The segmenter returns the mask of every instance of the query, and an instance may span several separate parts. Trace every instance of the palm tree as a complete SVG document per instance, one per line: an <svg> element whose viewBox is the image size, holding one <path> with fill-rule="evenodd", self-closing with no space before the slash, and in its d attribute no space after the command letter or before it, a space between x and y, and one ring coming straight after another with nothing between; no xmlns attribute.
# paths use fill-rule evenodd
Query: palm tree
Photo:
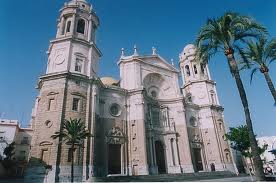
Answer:
<svg viewBox="0 0 276 183"><path fill-rule="evenodd" d="M264 76L266 80L267 84L274 99L275 105L276 103L276 92L272 81L269 74L269 68L270 63L276 60L276 38L274 38L270 41L268 42L266 38L262 38L257 41L255 41L251 40L247 42L247 47L245 50L241 50L241 57L242 61L241 63L243 67L241 68L247 68L252 69L251 72L250 82L252 82L253 77L255 73L259 70Z"/></svg>
<svg viewBox="0 0 276 183"><path fill-rule="evenodd" d="M50 137L54 139L59 138L60 138L63 140L60 142L65 143L71 145L71 149L70 147L71 153L71 182L74 182L74 151L76 146L81 147L82 147L83 143L83 140L91 136L90 132L85 128L85 123L79 119L71 119L70 117L70 120L65 120L65 121L62 125L62 130L60 131L55 132L55 134Z"/></svg>
<svg viewBox="0 0 276 183"><path fill-rule="evenodd" d="M257 180L264 180L264 176L261 158L258 153L258 147L253 130L251 118L249 109L248 102L245 91L242 81L240 77L238 66L234 56L235 51L240 52L241 48L240 46L249 38L258 38L262 36L266 33L266 29L262 26L249 17L239 15L238 13L226 12L223 16L216 19L208 19L206 24L200 30L196 42L196 46L198 47L197 54L197 58L201 63L206 64L211 57L220 51L224 53L227 59L230 71L235 80L243 106L246 120L246 124L248 128L249 132L250 142L251 147L253 156L253 160L256 167L256 176Z"/></svg>

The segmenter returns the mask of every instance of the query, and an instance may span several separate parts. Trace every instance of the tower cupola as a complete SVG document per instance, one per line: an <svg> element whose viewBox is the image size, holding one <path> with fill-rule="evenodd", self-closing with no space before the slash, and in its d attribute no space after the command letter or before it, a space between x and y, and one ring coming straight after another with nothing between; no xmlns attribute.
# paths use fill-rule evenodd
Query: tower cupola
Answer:
<svg viewBox="0 0 276 183"><path fill-rule="evenodd" d="M71 2L65 3L63 7L60 11L60 15L58 19L58 26L57 31L56 38L71 37L72 37L88 41L88 42L93 41L94 43L95 39L95 33L96 29L99 25L99 20L94 11L92 7L87 1L83 0L72 0Z"/></svg>
<svg viewBox="0 0 276 183"><path fill-rule="evenodd" d="M183 83L187 83L191 81L202 80L206 79L210 79L209 71L208 70L207 66L204 66L203 64L196 60L196 47L192 44L187 44L189 45L185 46L183 50L179 56L179 62L182 76L183 82Z"/></svg>
<svg viewBox="0 0 276 183"><path fill-rule="evenodd" d="M91 77L97 75L98 69L98 61L101 54L100 50L97 47L95 39L96 30L99 25L99 20L92 7L87 1L83 0L72 0L64 4L64 5L60 10L60 15L58 18L57 31L56 38L50 41L50 45L48 51L48 58L47 69L46 74L55 73L65 72L69 72L86 76Z"/></svg>

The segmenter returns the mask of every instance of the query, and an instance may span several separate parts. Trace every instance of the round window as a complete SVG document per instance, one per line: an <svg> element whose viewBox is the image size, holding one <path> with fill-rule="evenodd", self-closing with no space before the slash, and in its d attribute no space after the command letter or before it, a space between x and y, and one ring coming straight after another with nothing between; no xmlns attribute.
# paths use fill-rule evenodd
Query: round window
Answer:
<svg viewBox="0 0 276 183"><path fill-rule="evenodd" d="M119 105L115 103L111 105L110 108L110 114L113 116L119 116L121 113L121 109L120 105Z"/></svg>

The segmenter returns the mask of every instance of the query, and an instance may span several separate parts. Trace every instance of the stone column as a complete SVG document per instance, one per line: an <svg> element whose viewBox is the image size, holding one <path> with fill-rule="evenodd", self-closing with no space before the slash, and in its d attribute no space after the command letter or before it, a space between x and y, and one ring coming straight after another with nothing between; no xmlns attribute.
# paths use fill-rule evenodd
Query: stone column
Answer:
<svg viewBox="0 0 276 183"><path fill-rule="evenodd" d="M183 84L182 84L184 87L185 81L183 68L185 67L182 66L180 67L182 79Z"/></svg>
<svg viewBox="0 0 276 183"><path fill-rule="evenodd" d="M156 157L155 144L154 139L153 141L153 137L151 137L152 141L151 139L152 145L151 143L153 154L152 153L153 156L153 160L155 168L157 166Z"/></svg>
<svg viewBox="0 0 276 183"><path fill-rule="evenodd" d="M70 30L70 31L72 34L73 36L75 32L76 18L76 14L73 14L71 27Z"/></svg>
<svg viewBox="0 0 276 183"><path fill-rule="evenodd" d="M171 147L170 138L165 138L165 143L166 157L167 163L168 173L171 173L171 167L173 166L172 151Z"/></svg>
<svg viewBox="0 0 276 183"><path fill-rule="evenodd" d="M150 154L149 152L150 158L150 173L154 173L154 164L153 153L152 142L152 138L150 133L149 138L149 145L148 143L149 148L148 146L149 150Z"/></svg>
<svg viewBox="0 0 276 183"><path fill-rule="evenodd" d="M60 25L58 33L59 36L64 35L62 34L64 31L65 27L64 22L65 24L64 20L64 16L62 16L60 23Z"/></svg>
<svg viewBox="0 0 276 183"><path fill-rule="evenodd" d="M91 31L92 26L92 22L91 17L88 23L88 28L87 33L89 35L87 35L89 43L91 40L91 35L92 29Z"/></svg>
<svg viewBox="0 0 276 183"><path fill-rule="evenodd" d="M93 165L94 161L94 145L95 125L95 114L97 89L97 87L95 84L91 83L88 85L90 85L88 91L88 97L87 102L88 100L87 106L86 119L87 117L86 124L88 127L88 129L92 135L93 136L89 138L84 142L86 142L84 150L84 158L83 162L85 167L83 169L85 177L84 176L85 181L92 181L94 174L94 169Z"/></svg>
<svg viewBox="0 0 276 183"><path fill-rule="evenodd" d="M146 147L147 149L146 142L146 136L145 123L145 119L144 102L142 101L136 104L137 114L138 114L142 115L140 117L136 116L138 117L137 122L137 134L139 145L138 143L139 151L139 172L138 170L139 175L148 175L148 171L147 156Z"/></svg>
<svg viewBox="0 0 276 183"><path fill-rule="evenodd" d="M173 144L174 152L175 166L178 165L179 160L178 157L177 147L176 143L176 139L174 139Z"/></svg>
<svg viewBox="0 0 276 183"><path fill-rule="evenodd" d="M92 165L94 165L94 143L95 137L94 137L96 130L95 132L96 109L96 101L97 91L97 87L98 86L94 85L92 87L92 97L91 114L91 132L93 136L92 136L90 144L90 157L91 155L89 166L91 171L89 172L90 176L90 177L94 176L94 168L96 168Z"/></svg>
<svg viewBox="0 0 276 183"><path fill-rule="evenodd" d="M90 140L86 139L85 138L84 142L83 157L83 181L86 181L89 177L89 173L88 175L89 169L87 165L87 155L89 158L90 154L90 150L87 145L91 139ZM90 83L89 82L87 91L86 112L86 118L85 125L90 131L89 125L91 118L91 112L90 114L91 108L90 110L91 104L91 93L92 87ZM92 135L91 131L90 132Z"/></svg>
<svg viewBox="0 0 276 183"><path fill-rule="evenodd" d="M178 142L179 150L180 148L179 154L181 166L183 168L183 172L185 173L189 173L194 172L191 155L188 133L186 123L186 118L185 116L184 105L181 111L177 111L181 114L178 115L182 116L183 121L181 123L177 123L176 126L177 131L179 135Z"/></svg>

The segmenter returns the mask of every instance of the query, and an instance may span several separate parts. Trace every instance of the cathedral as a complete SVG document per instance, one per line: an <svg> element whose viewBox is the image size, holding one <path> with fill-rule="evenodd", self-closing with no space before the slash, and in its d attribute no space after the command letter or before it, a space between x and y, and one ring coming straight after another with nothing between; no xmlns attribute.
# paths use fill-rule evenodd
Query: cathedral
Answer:
<svg viewBox="0 0 276 183"><path fill-rule="evenodd" d="M228 141L224 138L226 131L223 113L223 108L219 103L216 88L216 83L211 79L208 66L202 65L195 58L196 47L191 44L187 45L179 55L179 69L160 56L154 47L149 55L140 55L135 46L132 55L125 55L123 48L117 63L120 73L119 80L108 77L98 78L98 71L99 59L102 54L96 44L95 37L99 19L91 5L85 0L72 0L63 6L58 17L56 37L51 41L47 52L48 56L47 69L45 74L39 77L37 88L39 92L32 113L32 127L34 131L31 150L30 169L34 173L43 169L42 163L52 166L48 173L48 182L59 181L65 181L70 180L71 164L73 160L76 180L83 181L90 181L95 176L172 174L179 173L222 171L230 171L235 172L235 165ZM77 118L85 122L87 128L93 136L83 141L83 146L72 150L70 145L62 143L59 139L52 140L51 135L60 130L62 123L69 118ZM183 85L179 87L179 78L182 78ZM72 160L70 155L72 152L76 154Z"/></svg>

